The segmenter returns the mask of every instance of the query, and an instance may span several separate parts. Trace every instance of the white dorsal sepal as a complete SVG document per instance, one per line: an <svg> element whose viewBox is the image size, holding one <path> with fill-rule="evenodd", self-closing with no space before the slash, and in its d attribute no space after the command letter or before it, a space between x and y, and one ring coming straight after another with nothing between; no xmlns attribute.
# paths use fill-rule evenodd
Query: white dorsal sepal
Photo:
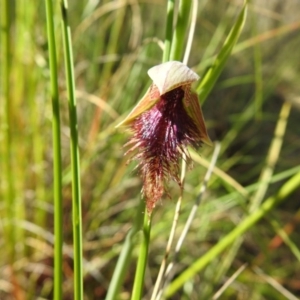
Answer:
<svg viewBox="0 0 300 300"><path fill-rule="evenodd" d="M153 67L148 70L148 74L149 76L157 87L161 95L178 87L183 85L190 84L195 81L197 81L200 77L193 71L184 64L178 61L170 61Z"/></svg>

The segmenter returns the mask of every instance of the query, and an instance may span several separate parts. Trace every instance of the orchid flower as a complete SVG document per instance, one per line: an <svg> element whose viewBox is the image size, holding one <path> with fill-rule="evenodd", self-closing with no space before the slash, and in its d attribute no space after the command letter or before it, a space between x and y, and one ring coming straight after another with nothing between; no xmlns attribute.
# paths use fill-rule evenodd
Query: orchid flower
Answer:
<svg viewBox="0 0 300 300"><path fill-rule="evenodd" d="M200 106L197 94L191 91L191 84L199 79L198 75L181 62L175 61L171 61L153 67L147 71L153 82L144 96L124 120L118 126L125 125L129 126L133 132L133 136L125 146L130 146L130 149L125 153L136 152L133 158L139 162L138 165L143 182L143 187L142 192L145 199L148 213L151 213L156 204L162 197L166 189L165 187L168 180L172 179L180 185L179 170L179 160L184 152L188 158L187 146L189 145L196 149L204 143L211 145Z"/></svg>

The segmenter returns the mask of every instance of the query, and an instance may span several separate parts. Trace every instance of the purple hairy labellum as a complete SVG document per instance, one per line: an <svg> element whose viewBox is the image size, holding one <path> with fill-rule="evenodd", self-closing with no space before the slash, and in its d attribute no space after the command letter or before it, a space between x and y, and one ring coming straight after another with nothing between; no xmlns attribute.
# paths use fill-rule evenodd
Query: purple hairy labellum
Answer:
<svg viewBox="0 0 300 300"><path fill-rule="evenodd" d="M198 80L199 76L181 62L171 61L151 68L148 73L153 82L145 95L122 123L118 125L129 125L134 134L126 146L131 146L126 153L135 152L137 153L132 157L139 162L138 167L140 171L143 182L143 194L146 200L147 212L151 213L156 204L162 197L165 191L166 182L170 179L175 180L180 186L179 169L179 160L183 152L188 155L186 148L189 145L197 149L203 143L212 144L208 136L197 94L191 91L191 83Z"/></svg>

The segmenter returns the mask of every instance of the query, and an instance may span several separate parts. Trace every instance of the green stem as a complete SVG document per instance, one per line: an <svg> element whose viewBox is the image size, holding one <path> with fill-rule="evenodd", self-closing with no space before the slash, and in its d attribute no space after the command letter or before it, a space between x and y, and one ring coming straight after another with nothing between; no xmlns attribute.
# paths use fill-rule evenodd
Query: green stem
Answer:
<svg viewBox="0 0 300 300"><path fill-rule="evenodd" d="M164 49L162 62L166 62L169 60L171 47L172 40L173 34L173 29L174 9L174 0L168 0L167 12L167 16L166 29L165 36Z"/></svg>
<svg viewBox="0 0 300 300"><path fill-rule="evenodd" d="M119 292L125 276L127 269L128 271L128 266L131 260L132 251L135 245L135 240L137 232L141 229L143 221L143 214L145 210L145 205L144 201L140 201L136 214L135 221L132 227L128 233L125 240L124 244L115 269L114 273L109 286L109 289L106 296L106 300L113 300L118 298Z"/></svg>
<svg viewBox="0 0 300 300"><path fill-rule="evenodd" d="M205 254L201 257L189 268L185 271L180 274L170 285L167 289L165 295L166 298L170 297L188 280L198 273L210 262L235 241L239 237L249 229L276 206L286 198L294 191L299 187L300 179L300 173L297 173L285 183L279 191L277 195L269 198L254 212L245 219L226 236L223 238Z"/></svg>
<svg viewBox="0 0 300 300"><path fill-rule="evenodd" d="M201 79L197 88L197 92L199 95L202 105L214 86L226 63L231 53L233 48L237 42L243 28L246 20L247 12L248 0L244 0L244 5L236 21L230 31L220 51L212 64Z"/></svg>
<svg viewBox="0 0 300 300"><path fill-rule="evenodd" d="M171 51L169 59L172 60L181 60L185 43L185 35L187 31L187 27L189 23L189 18L192 2L191 0L181 0L179 4L178 17L176 26L173 38L172 43Z"/></svg>
<svg viewBox="0 0 300 300"><path fill-rule="evenodd" d="M62 28L64 48L65 60L66 75L68 92L69 104L70 131L71 153L72 181L72 204L73 226L74 259L74 299L79 300L83 299L83 282L82 259L82 228L81 205L80 171L80 162L78 142L77 119L75 91L75 84L73 62L71 35L70 27L68 23L67 12L68 5L67 4L67 0L61 0L62 20Z"/></svg>
<svg viewBox="0 0 300 300"><path fill-rule="evenodd" d="M138 300L142 299L142 295L144 283L145 272L147 261L148 255L148 251L150 239L151 225L151 214L149 217L149 214L145 212L144 218L143 235L143 241L140 250L139 254L137 267L134 282L133 290L131 300Z"/></svg>
<svg viewBox="0 0 300 300"><path fill-rule="evenodd" d="M52 110L53 114L52 123L53 145L53 175L54 181L53 185L54 193L54 233L55 237L54 250L54 299L58 300L62 298L62 285L63 281L62 274L63 250L63 224L62 209L63 211L62 202L62 175L61 152L60 125L60 111L59 106L57 64L56 49L54 29L52 0L46 0L47 31L49 51L49 57L51 88Z"/></svg>

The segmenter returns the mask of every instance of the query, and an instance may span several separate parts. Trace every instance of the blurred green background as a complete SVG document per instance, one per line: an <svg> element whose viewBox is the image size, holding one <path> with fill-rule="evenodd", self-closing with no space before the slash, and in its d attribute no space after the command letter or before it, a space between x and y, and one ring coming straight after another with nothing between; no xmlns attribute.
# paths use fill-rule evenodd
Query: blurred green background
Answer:
<svg viewBox="0 0 300 300"><path fill-rule="evenodd" d="M114 127L138 101L151 83L146 70L161 62L166 18L166 1L117 0L113 1L79 0L69 2L69 19L72 31L81 163L85 299L104 299L122 243L131 224L140 195L141 181L134 169L135 162L127 163L123 147L129 136L128 132ZM240 39L214 88L202 107L211 139L221 143L221 153L216 164L224 173L214 173L179 258L181 267L188 266L238 224L246 213L249 202L254 197L263 172L268 162L270 186L258 202L277 192L287 178L300 170L300 99L299 75L300 67L299 0L257 0L250 2L246 23ZM0 299L51 299L53 286L53 201L51 108L48 54L44 1L11 1L11 47L7 56L1 54L1 63L8 59L11 69L9 81L10 97L9 106L4 106L3 85L1 89L1 146L0 243L1 247L0 268ZM300 266L298 253L300 248L300 190L298 189L266 218L254 226L237 245L213 261L208 267L185 286L175 299L209 299L242 264L248 263L247 267L233 284L226 290L220 299L297 299L300 295ZM196 30L188 65L202 77L220 49L242 6L242 0L210 1L200 0ZM64 299L72 299L72 256L71 189L68 116L59 5L55 14L62 129L64 230ZM166 198L155 208L149 253L149 268L146 274L146 291L150 289L157 275L171 225L176 200L180 193L178 186L171 182L168 189L172 199ZM199 191L206 169L204 162L210 160L214 148L204 146L197 154L192 151L192 156L197 158L187 175L182 211L179 222L181 229ZM15 263L10 263L11 248L6 247L7 197L9 181L6 168L8 141L10 146L12 182L15 205L10 208L15 216L14 225L17 235ZM121 299L129 299L135 266L133 261L127 275ZM282 109L288 122L280 134L274 132ZM285 244L275 228L286 229L288 239L296 245L296 250ZM276 144L270 154L271 143L275 136L282 136L282 149ZM12 267L15 271L13 281L8 275ZM7 133L7 114L9 118L9 137Z"/></svg>

